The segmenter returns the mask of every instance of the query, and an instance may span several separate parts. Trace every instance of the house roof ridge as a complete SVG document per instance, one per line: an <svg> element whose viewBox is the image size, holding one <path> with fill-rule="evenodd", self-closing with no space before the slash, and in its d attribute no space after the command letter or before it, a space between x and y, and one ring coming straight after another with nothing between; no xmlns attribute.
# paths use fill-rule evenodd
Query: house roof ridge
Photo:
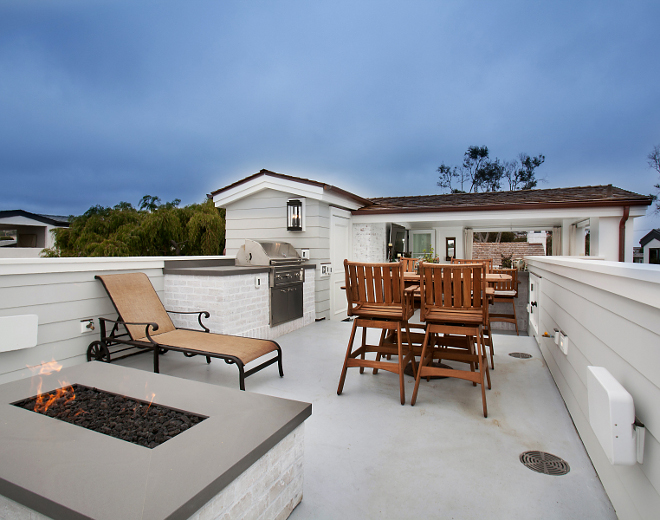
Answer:
<svg viewBox="0 0 660 520"><path fill-rule="evenodd" d="M260 171L217 190L212 192L207 196L210 198L218 194L222 193L261 176L269 176L320 187L325 191L331 191L360 203L365 206L369 206L373 204L371 200L357 195L332 185L314 180L290 175L271 171L272 170L262 169Z"/></svg>

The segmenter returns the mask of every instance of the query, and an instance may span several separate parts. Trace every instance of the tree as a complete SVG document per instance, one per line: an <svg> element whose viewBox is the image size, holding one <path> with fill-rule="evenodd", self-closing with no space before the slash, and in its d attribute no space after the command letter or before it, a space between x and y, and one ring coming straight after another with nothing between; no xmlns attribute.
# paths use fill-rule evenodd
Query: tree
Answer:
<svg viewBox="0 0 660 520"><path fill-rule="evenodd" d="M507 163L505 168L504 177L508 181L510 191L533 189L539 183L535 177L535 170L545 162L545 156L541 154L536 157L531 157L525 153L520 153L517 160Z"/></svg>
<svg viewBox="0 0 660 520"><path fill-rule="evenodd" d="M651 153L647 156L648 160L648 164L650 168L654 169L660 175L660 145L656 145ZM660 212L660 202L657 202L655 212ZM658 190L660 190L660 183L653 185ZM658 200L658 195L651 195L656 201Z"/></svg>
<svg viewBox="0 0 660 520"><path fill-rule="evenodd" d="M216 208L211 200L178 209L179 199L160 205L160 198L146 195L140 202L140 209L136 209L129 203L121 202L113 208L94 206L82 215L77 217L71 217L69 228L60 228L55 230L55 248L43 250L47 256L77 257L100 256L159 256L182 255L220 255L224 247L224 234L225 230L224 211Z"/></svg>
<svg viewBox="0 0 660 520"><path fill-rule="evenodd" d="M443 163L437 170L439 177L437 185L454 193L465 193L465 183L470 182L469 192L490 191L500 191L503 178L507 182L511 191L515 190L532 189L537 185L536 170L545 160L545 156L540 154L536 157L531 157L524 153L519 154L518 160L508 161L501 161L497 158L490 159L488 146L470 146L464 155L464 160L461 167L452 167ZM460 189L452 187L454 182L460 183Z"/></svg>

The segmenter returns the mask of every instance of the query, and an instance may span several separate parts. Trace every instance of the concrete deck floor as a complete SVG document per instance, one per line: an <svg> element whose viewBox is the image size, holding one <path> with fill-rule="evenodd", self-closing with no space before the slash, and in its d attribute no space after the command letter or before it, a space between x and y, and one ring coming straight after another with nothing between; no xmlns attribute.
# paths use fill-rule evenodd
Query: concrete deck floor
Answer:
<svg viewBox="0 0 660 520"><path fill-rule="evenodd" d="M615 513L575 429L563 401L532 337L495 334L495 370L491 372L492 389L487 392L488 418L483 418L480 389L463 380L449 379L422 382L415 407L409 405L415 380L406 376L406 406L399 403L398 376L385 372L360 374L357 368L349 369L343 394L337 397L336 390L352 323L322 321L279 338L284 360L284 378L279 378L274 366L245 379L248 391L313 403L313 414L306 422L305 480L303 501L290 516L291 520L324 519L491 518L574 519L616 519ZM160 359L161 372L169 375L238 388L237 370L216 359L208 366L202 357L189 358L170 352ZM568 461L571 471L563 477L538 474L519 463L519 454L531 450L547 451ZM151 370L151 356L138 356L118 362L125 366ZM527 360L510 357L509 352L526 352L534 356Z"/></svg>

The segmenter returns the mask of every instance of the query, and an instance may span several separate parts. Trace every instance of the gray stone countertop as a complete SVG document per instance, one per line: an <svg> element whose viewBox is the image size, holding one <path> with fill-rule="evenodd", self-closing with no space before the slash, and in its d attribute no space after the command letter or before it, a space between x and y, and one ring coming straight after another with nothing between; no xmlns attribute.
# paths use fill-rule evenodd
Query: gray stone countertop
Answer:
<svg viewBox="0 0 660 520"><path fill-rule="evenodd" d="M0 385L0 494L55 519L142 520L174 520L188 518L311 415L311 404L262 395L99 362L92 362L71 367L43 377L43 392L64 386L59 382L78 383L146 401L152 400L158 404L207 416L205 420L153 449L140 446L14 406L10 403L36 395L37 376Z"/></svg>
<svg viewBox="0 0 660 520"><path fill-rule="evenodd" d="M168 267L166 263L164 270L164 274L183 275L212 276L228 276L244 274L249 274L269 272L270 268L267 266L246 266L224 265L212 266ZM304 269L315 269L317 264L310 264L306 263L301 265Z"/></svg>

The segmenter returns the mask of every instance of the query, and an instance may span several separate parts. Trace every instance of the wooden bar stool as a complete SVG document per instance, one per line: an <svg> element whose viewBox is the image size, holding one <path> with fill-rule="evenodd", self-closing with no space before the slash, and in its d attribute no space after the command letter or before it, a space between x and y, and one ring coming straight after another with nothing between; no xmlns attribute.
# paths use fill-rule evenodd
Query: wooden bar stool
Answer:
<svg viewBox="0 0 660 520"><path fill-rule="evenodd" d="M379 368L399 375L400 395L401 404L405 404L404 369L411 360L415 371L415 361L410 348L408 321L413 315L412 295L415 288L404 289L403 267L401 263L363 263L344 260L345 283L348 306L347 315L355 316L337 391L338 396L342 393L348 367L359 367L362 374L365 367L373 368L375 374ZM368 328L381 329L379 345L367 344L366 336ZM353 350L354 339L358 327L363 327L361 346ZM396 344L384 341L387 330L396 333ZM383 361L380 357L397 355L396 361ZM366 353L376 353L376 360L366 360ZM402 330L406 331L407 344L402 341Z"/></svg>

